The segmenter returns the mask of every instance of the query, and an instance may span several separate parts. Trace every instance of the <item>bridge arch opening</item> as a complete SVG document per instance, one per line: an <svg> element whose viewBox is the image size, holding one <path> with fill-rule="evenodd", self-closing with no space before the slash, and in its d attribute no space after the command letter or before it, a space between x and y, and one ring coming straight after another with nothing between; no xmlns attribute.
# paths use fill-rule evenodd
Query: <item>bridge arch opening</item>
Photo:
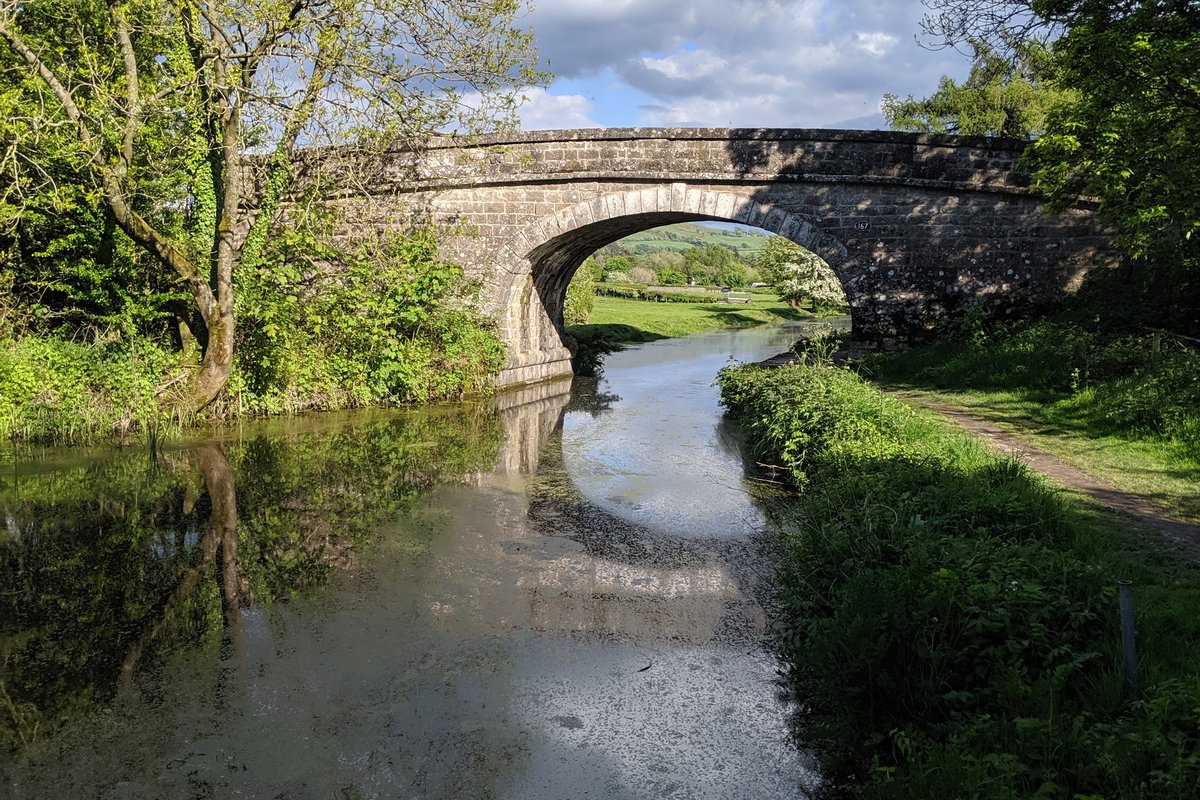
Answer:
<svg viewBox="0 0 1200 800"><path fill-rule="evenodd" d="M821 258L837 277L853 309L853 283L843 266L849 259L845 244L819 228L812 220L778 207L758 202L751 196L730 191L715 191L674 185L607 195L576 205L528 227L523 238L524 252L514 253L527 267L511 281L504 306L509 337L519 355L509 366L517 375L538 363L570 361L570 354L565 343L564 309L568 286L586 259L599 249L636 233L680 222L716 221L738 223L783 237ZM520 383L570 371L569 363L551 370L537 369L522 377Z"/></svg>

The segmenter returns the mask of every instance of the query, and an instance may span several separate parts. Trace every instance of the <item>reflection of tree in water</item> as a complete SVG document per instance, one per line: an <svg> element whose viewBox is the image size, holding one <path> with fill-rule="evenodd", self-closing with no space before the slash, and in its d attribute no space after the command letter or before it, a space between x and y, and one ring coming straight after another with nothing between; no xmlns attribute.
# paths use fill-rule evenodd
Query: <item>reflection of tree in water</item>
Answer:
<svg viewBox="0 0 1200 800"><path fill-rule="evenodd" d="M568 412L583 412L595 417L611 410L613 405L622 399L614 393L601 391L599 387L599 377L576 377L574 381L574 387L570 401L564 410Z"/></svg>
<svg viewBox="0 0 1200 800"><path fill-rule="evenodd" d="M433 485L490 466L505 435L495 411L481 407L464 410L405 414L335 430L201 446L170 452L158 464L140 454L125 453L85 466L0 478L0 657L0 751L36 740L66 715L105 702L122 678L126 680L158 650L210 642L225 654L240 647L242 608L297 594L326 582L333 572L350 567L379 525Z"/></svg>

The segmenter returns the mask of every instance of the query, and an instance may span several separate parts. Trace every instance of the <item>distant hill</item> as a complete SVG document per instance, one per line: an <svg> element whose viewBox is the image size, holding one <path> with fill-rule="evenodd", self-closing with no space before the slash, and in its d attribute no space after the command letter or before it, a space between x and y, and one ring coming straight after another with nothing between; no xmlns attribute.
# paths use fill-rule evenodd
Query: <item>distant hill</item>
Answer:
<svg viewBox="0 0 1200 800"><path fill-rule="evenodd" d="M725 227L711 227L690 223L678 223L637 233L621 239L613 245L637 255L646 255L659 251L681 252L693 247L705 247L711 245L722 245L732 250L745 259L751 259L763 248L770 234L756 229Z"/></svg>

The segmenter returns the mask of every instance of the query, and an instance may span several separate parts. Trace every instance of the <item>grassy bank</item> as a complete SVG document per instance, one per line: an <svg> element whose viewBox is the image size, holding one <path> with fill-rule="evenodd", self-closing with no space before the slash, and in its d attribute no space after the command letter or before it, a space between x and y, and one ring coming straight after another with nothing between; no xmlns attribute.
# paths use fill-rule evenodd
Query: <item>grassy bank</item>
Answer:
<svg viewBox="0 0 1200 800"><path fill-rule="evenodd" d="M746 327L773 322L811 318L811 314L792 308L772 293L754 293L750 304L708 303L662 303L613 297L598 296L588 321L588 326L624 325L631 329L631 335L639 337L630 341L647 341L656 338L674 338L711 330Z"/></svg>
<svg viewBox="0 0 1200 800"><path fill-rule="evenodd" d="M810 319L814 315L793 308L772 293L754 292L750 304L706 303L665 303L597 295L587 324L568 326L567 333L573 339L576 350L576 370L582 374L592 374L605 354L616 351L624 344L687 336L707 331L747 327L779 321Z"/></svg>
<svg viewBox="0 0 1200 800"><path fill-rule="evenodd" d="M996 458L947 425L882 394L848 370L816 364L775 370L745 367L723 372L722 398L746 430L760 460L778 464L803 491L777 521L785 546L780 580L785 629L781 642L801 708L800 735L820 748L835 793L874 798L1173 798L1193 796L1200 772L1200 571L1176 558L1150 552L1121 524L1066 500L1015 461ZM1115 581L1131 579L1137 592L1141 690L1124 690Z"/></svg>
<svg viewBox="0 0 1200 800"><path fill-rule="evenodd" d="M1187 339L1148 331L1122 333L1078 324L1070 320L1046 320L987 335L982 331L902 353L872 358L863 365L865 373L890 385L918 391L969 411L974 415L1003 424L1059 458L1147 500L1184 519L1200 521L1200 355Z"/></svg>

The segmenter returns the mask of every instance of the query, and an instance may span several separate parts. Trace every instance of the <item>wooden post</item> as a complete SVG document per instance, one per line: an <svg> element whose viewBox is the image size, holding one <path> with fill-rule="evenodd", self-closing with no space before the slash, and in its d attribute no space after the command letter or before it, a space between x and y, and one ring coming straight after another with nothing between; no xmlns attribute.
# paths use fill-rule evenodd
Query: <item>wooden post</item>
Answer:
<svg viewBox="0 0 1200 800"><path fill-rule="evenodd" d="M1118 581L1122 642L1125 672L1125 684L1128 689L1138 689L1138 670L1136 653L1133 600L1133 589L1132 582L1127 580Z"/></svg>

